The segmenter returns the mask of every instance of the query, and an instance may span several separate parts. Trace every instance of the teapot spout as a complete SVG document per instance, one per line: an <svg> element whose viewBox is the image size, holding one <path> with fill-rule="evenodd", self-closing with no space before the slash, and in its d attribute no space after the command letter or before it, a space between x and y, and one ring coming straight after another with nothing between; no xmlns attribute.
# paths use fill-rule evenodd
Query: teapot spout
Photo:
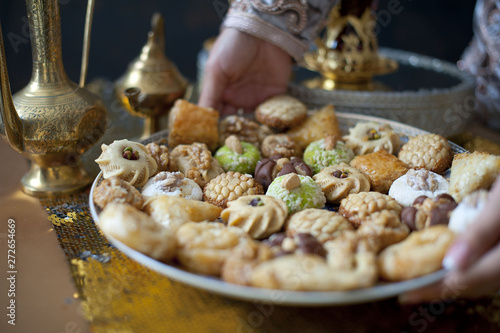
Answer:
<svg viewBox="0 0 500 333"><path fill-rule="evenodd" d="M23 128L22 121L18 115L13 103L7 69L4 46L1 25L0 28L0 114L3 125L0 129L0 134L5 135L10 145L16 150L21 153L24 151Z"/></svg>

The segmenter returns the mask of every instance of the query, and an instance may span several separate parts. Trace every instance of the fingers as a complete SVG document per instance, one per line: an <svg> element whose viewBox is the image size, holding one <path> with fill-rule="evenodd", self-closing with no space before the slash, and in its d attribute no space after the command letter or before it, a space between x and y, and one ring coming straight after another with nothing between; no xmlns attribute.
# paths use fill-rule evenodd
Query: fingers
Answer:
<svg viewBox="0 0 500 333"><path fill-rule="evenodd" d="M489 295L500 289L500 244L498 244L490 250L471 266L465 270L455 270L449 273L444 280L429 286L403 294L399 296L399 301L404 304L412 304L437 300L453 300L458 297L475 298Z"/></svg>
<svg viewBox="0 0 500 333"><path fill-rule="evenodd" d="M471 264L497 243L500 239L500 177L495 183L489 195L488 200L483 210L475 221L469 225L465 232L459 238L448 252L443 262L444 266L449 269L463 269Z"/></svg>
<svg viewBox="0 0 500 333"><path fill-rule="evenodd" d="M221 100L223 92L225 88L226 82L225 76L220 68L217 63L212 64L212 63L207 62L204 73L201 92L199 99L198 104L203 107L210 107L220 111L221 107Z"/></svg>

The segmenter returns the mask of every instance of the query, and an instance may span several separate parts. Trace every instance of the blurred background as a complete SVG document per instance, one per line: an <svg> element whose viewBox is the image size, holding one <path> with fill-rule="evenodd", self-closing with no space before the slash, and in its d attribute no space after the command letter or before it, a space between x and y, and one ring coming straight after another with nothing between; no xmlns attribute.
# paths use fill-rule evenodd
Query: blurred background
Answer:
<svg viewBox="0 0 500 333"><path fill-rule="evenodd" d="M96 78L114 80L124 73L128 65L140 52L146 40L152 15L157 11L165 16L166 42L166 53L177 65L181 73L192 82L196 80L197 72L197 56L205 40L213 36L217 35L222 18L228 7L226 0L186 0L182 1L148 0L135 1L131 0L111 1L96 0L92 31L88 78L88 82ZM475 0L379 0L378 9L377 32L380 46L404 50L434 57L451 62L457 62L472 36L472 18ZM25 2L18 0L2 0L0 7L0 15L12 92L16 92L27 84L31 75L31 47L29 41ZM75 82L79 81L84 24L87 0L60 0L64 65L69 76ZM390 14L389 7L398 5L399 14Z"/></svg>

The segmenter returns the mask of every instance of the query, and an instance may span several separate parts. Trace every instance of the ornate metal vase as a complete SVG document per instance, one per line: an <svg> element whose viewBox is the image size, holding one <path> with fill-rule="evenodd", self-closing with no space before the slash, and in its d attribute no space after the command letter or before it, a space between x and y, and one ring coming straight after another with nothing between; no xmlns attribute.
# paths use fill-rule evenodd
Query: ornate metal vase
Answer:
<svg viewBox="0 0 500 333"><path fill-rule="evenodd" d="M91 178L81 166L80 156L98 141L104 134L106 127L106 111L98 97L73 82L67 77L62 61L60 16L58 0L26 0L33 59L32 77L28 85L12 97L7 72L4 47L0 28L0 70L1 98L0 109L2 118L1 131L13 148L28 158L31 162L30 171L21 179L23 192L36 196L65 194L78 191L90 184Z"/></svg>

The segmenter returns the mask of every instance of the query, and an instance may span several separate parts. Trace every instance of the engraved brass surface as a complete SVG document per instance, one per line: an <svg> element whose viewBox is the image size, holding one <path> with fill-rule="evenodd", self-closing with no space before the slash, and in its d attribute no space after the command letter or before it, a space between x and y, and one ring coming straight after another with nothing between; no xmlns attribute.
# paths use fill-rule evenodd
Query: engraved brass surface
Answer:
<svg viewBox="0 0 500 333"><path fill-rule="evenodd" d="M23 191L34 196L61 195L78 191L89 185L91 179L81 165L80 156L98 141L106 130L106 110L98 97L69 80L63 67L61 45L61 30L58 0L26 0L33 59L32 77L28 85L13 96L11 96L3 43L0 29L0 67L2 131L11 146L31 161L31 168L21 181Z"/></svg>
<svg viewBox="0 0 500 333"><path fill-rule="evenodd" d="M342 8L344 1L339 5L335 6L330 13L323 38L316 40L317 50L311 51L304 56L305 68L321 73L321 77L305 82L306 87L330 90L336 89L359 90L376 90L377 86L371 83L373 76L387 74L396 70L398 66L396 61L379 56L377 39L374 31L375 19L370 8L366 7L360 16L349 13L342 16Z"/></svg>
<svg viewBox="0 0 500 333"><path fill-rule="evenodd" d="M132 62L127 69L126 73L116 81L116 92L126 109L132 114L145 118L145 127L142 137L146 138L160 129L159 124L160 117L166 115L172 106L176 99L186 97L186 93L189 93L188 82L181 74L174 63L166 57L165 50L164 21L162 14L155 13L152 19L152 29L149 33L147 43L145 44L139 57Z"/></svg>

